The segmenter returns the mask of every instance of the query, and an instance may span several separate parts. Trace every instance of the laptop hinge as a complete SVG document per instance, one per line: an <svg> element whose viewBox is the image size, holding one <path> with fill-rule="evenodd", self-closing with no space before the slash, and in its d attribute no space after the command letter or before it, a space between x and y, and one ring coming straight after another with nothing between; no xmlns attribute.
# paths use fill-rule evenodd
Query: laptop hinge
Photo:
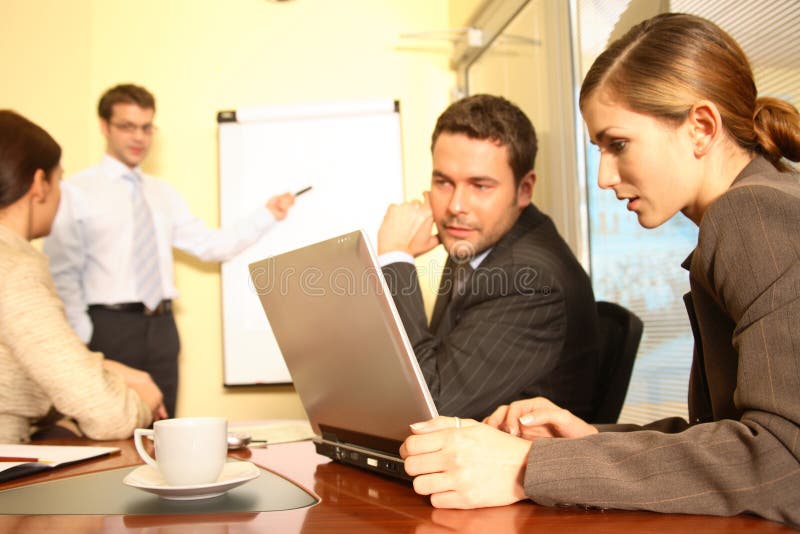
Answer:
<svg viewBox="0 0 800 534"><path fill-rule="evenodd" d="M322 438L327 441L355 446L364 449L377 451L381 451L392 457L396 458L399 454L399 449L402 443L396 440L363 433L323 424L319 424Z"/></svg>

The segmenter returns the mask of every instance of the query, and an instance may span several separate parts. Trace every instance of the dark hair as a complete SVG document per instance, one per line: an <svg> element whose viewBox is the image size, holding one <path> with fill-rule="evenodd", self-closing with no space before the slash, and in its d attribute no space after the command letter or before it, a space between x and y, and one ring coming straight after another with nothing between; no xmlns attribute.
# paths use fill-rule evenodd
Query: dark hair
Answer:
<svg viewBox="0 0 800 534"><path fill-rule="evenodd" d="M519 107L502 97L484 94L479 94L464 98L452 104L439 116L432 135L431 146L432 151L440 133L463 134L472 139L491 140L499 145L508 147L509 164L514 174L515 183L519 184L522 178L533 170L537 151L537 140L534 126Z"/></svg>
<svg viewBox="0 0 800 534"><path fill-rule="evenodd" d="M121 84L108 89L101 97L98 104L98 113L99 117L107 121L111 119L114 104L125 103L135 104L144 109L151 109L155 111L155 98L146 88L131 84Z"/></svg>
<svg viewBox="0 0 800 534"><path fill-rule="evenodd" d="M61 157L61 149L57 142L42 128L12 110L0 110L0 208L4 208L12 204L27 193L31 186L35 172L40 169L44 171L49 182L53 170L59 164Z"/></svg>
<svg viewBox="0 0 800 534"><path fill-rule="evenodd" d="M697 16L678 13L669 13L656 16L639 24L611 44L595 61L589 70L581 86L580 103L582 110L589 97L601 88L609 90L612 96L635 112L647 114L671 123L680 123L686 118L690 109L698 100L708 99L718 107L724 128L740 147L752 153L761 154L780 170L791 169L780 158L800 161L800 113L788 102L774 98L759 98L748 59L734 39L715 24Z"/></svg>

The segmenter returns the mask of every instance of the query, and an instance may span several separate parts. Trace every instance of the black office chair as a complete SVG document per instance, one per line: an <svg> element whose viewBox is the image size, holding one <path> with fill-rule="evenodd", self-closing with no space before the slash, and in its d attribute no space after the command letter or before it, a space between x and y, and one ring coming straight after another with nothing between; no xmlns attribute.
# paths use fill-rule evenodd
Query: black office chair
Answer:
<svg viewBox="0 0 800 534"><path fill-rule="evenodd" d="M624 402L631 376L634 362L643 331L643 324L640 318L624 307L611 302L597 301L598 323L598 337L600 349L600 357L598 379L598 407L590 423L616 423Z"/></svg>

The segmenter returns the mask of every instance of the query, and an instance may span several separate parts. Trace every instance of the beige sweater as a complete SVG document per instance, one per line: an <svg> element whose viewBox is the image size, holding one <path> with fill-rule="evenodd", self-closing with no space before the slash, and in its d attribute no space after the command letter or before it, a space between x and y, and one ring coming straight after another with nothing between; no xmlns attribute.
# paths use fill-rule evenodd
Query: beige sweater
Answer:
<svg viewBox="0 0 800 534"><path fill-rule="evenodd" d="M131 436L135 428L151 424L150 410L136 392L126 386L122 378L115 373L104 370L102 354L89 351L69 326L48 270L46 257L17 235L0 224L0 443L14 443L28 441L34 424L54 407L62 414L74 419L83 434L93 439L123 439Z"/></svg>

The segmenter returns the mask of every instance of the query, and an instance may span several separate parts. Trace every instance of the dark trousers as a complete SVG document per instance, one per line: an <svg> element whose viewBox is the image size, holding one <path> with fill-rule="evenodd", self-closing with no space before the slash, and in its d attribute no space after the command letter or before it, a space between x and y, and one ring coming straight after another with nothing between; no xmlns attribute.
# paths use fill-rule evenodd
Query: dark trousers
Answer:
<svg viewBox="0 0 800 534"><path fill-rule="evenodd" d="M106 357L134 368L148 372L163 394L165 407L170 418L175 416L178 382L178 355L180 348L179 336L173 314L169 312L162 315L150 316L140 313L93 308L88 311L94 328L89 348L94 351L102 352Z"/></svg>

